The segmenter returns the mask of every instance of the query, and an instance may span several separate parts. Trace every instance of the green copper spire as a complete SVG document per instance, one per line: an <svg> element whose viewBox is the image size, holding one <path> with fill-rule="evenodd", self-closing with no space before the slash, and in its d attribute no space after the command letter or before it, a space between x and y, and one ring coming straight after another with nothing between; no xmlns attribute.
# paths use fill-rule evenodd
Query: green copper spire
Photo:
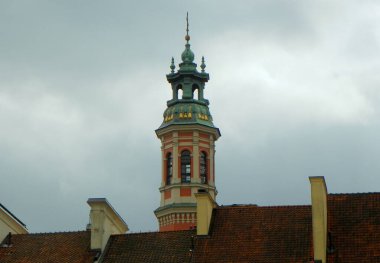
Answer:
<svg viewBox="0 0 380 263"><path fill-rule="evenodd" d="M181 71L195 71L196 69L196 65L197 64L193 63L194 59L194 53L191 51L189 42L190 38L189 33L189 27L188 14L187 12L186 21L187 25L186 29L186 33L185 40L186 40L185 49L182 53L181 58L182 58L182 62L179 66Z"/></svg>

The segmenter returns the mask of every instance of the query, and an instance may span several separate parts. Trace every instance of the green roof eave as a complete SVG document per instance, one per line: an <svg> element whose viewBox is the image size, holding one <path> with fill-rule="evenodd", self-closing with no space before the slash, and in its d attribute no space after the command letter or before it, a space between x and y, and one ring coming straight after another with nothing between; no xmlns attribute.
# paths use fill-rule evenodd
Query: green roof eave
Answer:
<svg viewBox="0 0 380 263"><path fill-rule="evenodd" d="M179 72L167 74L166 76L169 83L170 83L174 82L183 77L188 76L195 77L204 81L205 82L207 82L209 79L209 74L196 71L177 71Z"/></svg>
<svg viewBox="0 0 380 263"><path fill-rule="evenodd" d="M172 126L186 126L197 125L211 129L215 131L215 135L217 140L221 135L219 128L217 128L217 127L204 124L197 122L188 122L186 123L163 123L159 128L155 130L156 135L159 136L160 131L161 131L164 129L168 128Z"/></svg>
<svg viewBox="0 0 380 263"><path fill-rule="evenodd" d="M208 107L207 106L209 105L209 101L206 99L199 100L193 99L173 99L166 102L168 107L178 104L187 103L191 103L200 105Z"/></svg>

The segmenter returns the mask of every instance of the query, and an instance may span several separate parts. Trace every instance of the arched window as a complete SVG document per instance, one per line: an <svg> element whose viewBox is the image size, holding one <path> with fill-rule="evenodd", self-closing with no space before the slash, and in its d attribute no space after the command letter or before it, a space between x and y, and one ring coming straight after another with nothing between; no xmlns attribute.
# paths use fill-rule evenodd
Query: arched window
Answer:
<svg viewBox="0 0 380 263"><path fill-rule="evenodd" d="M195 99L199 100L199 89L198 85L194 84L193 83L192 90L192 98Z"/></svg>
<svg viewBox="0 0 380 263"><path fill-rule="evenodd" d="M181 154L181 182L184 183L190 183L191 179L191 158L190 153L188 150L184 150Z"/></svg>
<svg viewBox="0 0 380 263"><path fill-rule="evenodd" d="M179 99L183 99L183 92L182 85L178 85L176 89L177 89L177 98Z"/></svg>
<svg viewBox="0 0 380 263"><path fill-rule="evenodd" d="M200 173L201 183L206 184L207 182L207 156L205 152L201 152L200 155Z"/></svg>
<svg viewBox="0 0 380 263"><path fill-rule="evenodd" d="M173 154L169 153L168 152L166 160L167 158L166 175L166 184L169 185L171 184L171 181L173 173L173 168L172 170L173 164L173 160L172 155Z"/></svg>

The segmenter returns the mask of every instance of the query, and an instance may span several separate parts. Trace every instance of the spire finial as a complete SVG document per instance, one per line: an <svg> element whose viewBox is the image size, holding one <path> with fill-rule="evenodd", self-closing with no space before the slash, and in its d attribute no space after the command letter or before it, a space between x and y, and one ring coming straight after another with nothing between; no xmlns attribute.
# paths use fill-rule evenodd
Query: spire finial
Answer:
<svg viewBox="0 0 380 263"><path fill-rule="evenodd" d="M205 66L206 68L204 56L202 56L202 62L200 68L201 66L201 72L204 73L205 71Z"/></svg>
<svg viewBox="0 0 380 263"><path fill-rule="evenodd" d="M172 56L170 68L171 69L171 73L174 73L175 66L174 62L174 58Z"/></svg>
<svg viewBox="0 0 380 263"><path fill-rule="evenodd" d="M187 25L186 30L186 34L185 39L187 42L188 43L190 39L189 32L189 24L188 17L188 13L187 11L186 21Z"/></svg>

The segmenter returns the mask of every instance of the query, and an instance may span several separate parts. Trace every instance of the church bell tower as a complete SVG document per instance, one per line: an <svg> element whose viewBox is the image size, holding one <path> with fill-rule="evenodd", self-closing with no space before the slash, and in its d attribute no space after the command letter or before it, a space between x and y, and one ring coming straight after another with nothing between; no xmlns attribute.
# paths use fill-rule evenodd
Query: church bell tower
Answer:
<svg viewBox="0 0 380 263"><path fill-rule="evenodd" d="M209 78L209 74L205 72L205 62L203 56L199 73L194 62L194 54L191 50L189 42L188 17L187 18L187 29L185 49L181 56L182 61L176 71L173 57L170 66L171 72L166 76L172 90L172 98L167 103L167 108L163 115L164 120L155 133L161 141L162 161L162 181L159 189L161 196L160 207L154 211L159 223L159 231L184 230L195 227L197 223L195 193L206 190L215 201L217 191L215 185L215 142L221 135L219 129L215 127L208 107L209 101L204 98L205 85Z"/></svg>

